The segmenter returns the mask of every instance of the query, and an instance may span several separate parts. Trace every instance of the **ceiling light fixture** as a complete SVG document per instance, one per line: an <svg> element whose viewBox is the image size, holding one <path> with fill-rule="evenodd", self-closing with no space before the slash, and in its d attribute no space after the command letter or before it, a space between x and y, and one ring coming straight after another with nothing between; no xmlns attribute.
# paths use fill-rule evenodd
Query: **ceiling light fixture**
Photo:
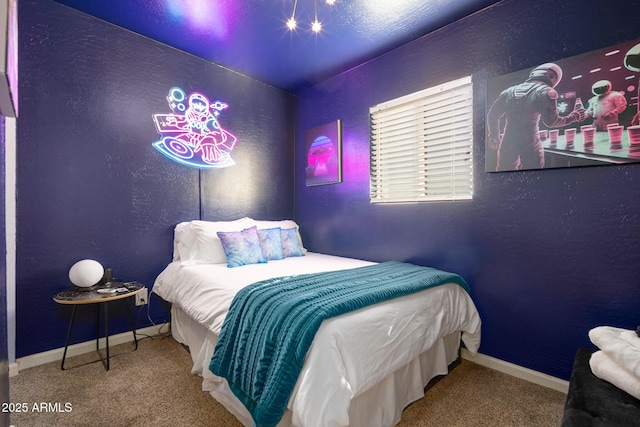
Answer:
<svg viewBox="0 0 640 427"><path fill-rule="evenodd" d="M311 24L311 30L315 33L319 33L322 28L322 23L318 20L317 5L317 0L314 0L314 20ZM297 4L298 0L294 0L293 10L291 16L286 23L287 28L292 31L297 28L296 14ZM325 0L328 5L334 5L336 0Z"/></svg>

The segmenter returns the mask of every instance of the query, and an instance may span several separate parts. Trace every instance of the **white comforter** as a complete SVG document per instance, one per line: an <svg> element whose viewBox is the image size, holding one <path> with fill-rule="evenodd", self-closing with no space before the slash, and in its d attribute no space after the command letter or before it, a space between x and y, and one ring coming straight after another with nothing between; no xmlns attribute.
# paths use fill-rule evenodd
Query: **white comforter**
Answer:
<svg viewBox="0 0 640 427"><path fill-rule="evenodd" d="M462 331L462 339L467 349L475 354L480 344L480 321L476 308L468 294L458 285L448 284L381 303L325 321L318 330L287 408L293 412L292 424L303 426L349 425L348 412L351 399L370 389L388 375L405 365L432 346L438 339L457 331ZM235 293L244 286L271 277L354 268L373 263L364 261L307 252L306 256L227 269L226 264L181 266L179 262L173 262L158 276L152 291L178 307L217 336Z"/></svg>

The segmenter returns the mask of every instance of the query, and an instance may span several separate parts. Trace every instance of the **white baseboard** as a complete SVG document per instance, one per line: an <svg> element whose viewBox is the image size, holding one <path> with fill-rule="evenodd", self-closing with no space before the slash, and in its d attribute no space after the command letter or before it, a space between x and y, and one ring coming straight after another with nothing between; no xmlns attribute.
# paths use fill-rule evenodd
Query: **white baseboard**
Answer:
<svg viewBox="0 0 640 427"><path fill-rule="evenodd" d="M16 359L15 363L10 364L10 369L9 373L10 377L18 375L20 370L56 361L61 361L64 353L64 347L31 355ZM78 355L95 351L96 345L95 340L93 340L68 346L67 357L77 356ZM109 346L113 346L133 341L133 334L129 331L118 334L109 336ZM158 335L163 327L168 326L167 322L162 324L135 330L139 340L141 335L151 336ZM105 344L104 338L100 339L100 348L103 348Z"/></svg>
<svg viewBox="0 0 640 427"><path fill-rule="evenodd" d="M478 353L474 355L464 348L461 352L462 358L478 364L504 373L563 393L568 394L569 382L546 374L488 356Z"/></svg>
<svg viewBox="0 0 640 427"><path fill-rule="evenodd" d="M478 364L533 383L564 393L568 393L569 382L555 377L479 353L474 355L465 349L461 349L462 358ZM64 351L64 347L19 358L14 363L10 364L9 371L10 378L18 375L20 370L56 361L61 361ZM74 356L95 351L95 340L93 340L68 346L67 357ZM116 345L133 341L133 336L129 331L109 337L110 345ZM161 329L169 324L166 323L137 330L136 334L151 336L159 334ZM104 345L104 338L100 342Z"/></svg>
<svg viewBox="0 0 640 427"><path fill-rule="evenodd" d="M17 362L16 362L9 364L9 377L13 377L18 375L19 371L19 366Z"/></svg>

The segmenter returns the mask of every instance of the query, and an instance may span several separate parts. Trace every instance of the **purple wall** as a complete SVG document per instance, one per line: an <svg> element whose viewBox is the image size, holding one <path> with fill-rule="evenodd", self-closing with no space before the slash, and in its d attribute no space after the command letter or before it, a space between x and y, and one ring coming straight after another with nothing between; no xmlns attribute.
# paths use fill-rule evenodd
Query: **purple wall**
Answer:
<svg viewBox="0 0 640 427"><path fill-rule="evenodd" d="M137 280L151 286L158 273L171 260L173 228L177 222L199 218L225 220L247 215L259 218L287 218L293 216L293 130L294 99L292 95L51 1L23 0L19 3L20 47L20 116L17 132L17 329L16 358L63 346L71 309L52 302L53 294L69 287L68 270L77 260L90 257L113 269L115 276L125 280ZM158 137L151 114L169 112L165 97L174 85L188 92L200 91L213 100L221 99L230 105L219 120L240 139L232 155L237 165L227 169L199 171L170 161L150 146ZM74 331L73 343L94 339L94 318L87 313ZM151 297L151 315L156 322L166 321L169 313ZM126 315L121 321L111 321L111 333L127 331ZM140 326L148 325L145 308Z"/></svg>
<svg viewBox="0 0 640 427"><path fill-rule="evenodd" d="M592 167L504 173L484 173L485 116L487 111L486 86L489 78L638 38L637 1L620 0L612 10L603 0L588 5L576 0L506 0L495 6L455 23L297 95L295 187L296 215L307 247L314 251L379 261L393 259L438 267L460 273L471 284L473 297L483 320L483 339L481 353L568 380L577 347L591 345L586 332L597 325L611 325L633 329L640 323L640 216L638 208L640 185L640 165ZM369 106L470 74L474 77L474 199L470 201L381 206L369 204L368 113ZM306 188L304 130L337 119L343 120L343 184Z"/></svg>
<svg viewBox="0 0 640 427"><path fill-rule="evenodd" d="M637 208L640 165L578 168L493 174L483 172L487 79L640 37L633 0L620 0L613 11L602 14L608 4L601 0L586 7L578 0L507 0L297 95L296 103L291 95L50 1L23 0L19 4L21 116L17 128L17 358L63 346L70 310L52 302L52 295L68 286L67 271L77 259L96 258L122 279L141 281L149 285L170 259L173 225L192 218L230 219L246 215L265 218L286 218L295 214L307 246L315 251L375 260L398 259L458 272L468 280L483 320L482 353L568 380L576 347L590 345L586 334L591 327L606 324L635 329L640 305L640 219ZM368 204L368 109L371 105L469 74L474 77L475 196L470 202L382 206ZM150 115L166 111L166 92L174 85L224 100L232 107L220 118L240 139L233 169L201 172L173 163L150 147L157 135ZM344 182L337 185L305 187L305 129L340 118L344 124ZM74 332L76 342L93 339L93 319L89 316ZM152 318L166 321L167 313L152 299ZM127 330L126 322L112 322L113 333Z"/></svg>

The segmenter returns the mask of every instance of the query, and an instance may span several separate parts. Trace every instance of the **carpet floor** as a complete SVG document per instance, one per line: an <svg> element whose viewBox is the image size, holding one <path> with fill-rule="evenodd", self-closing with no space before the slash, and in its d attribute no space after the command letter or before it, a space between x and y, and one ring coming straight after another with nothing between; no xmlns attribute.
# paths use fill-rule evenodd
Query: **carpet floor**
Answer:
<svg viewBox="0 0 640 427"><path fill-rule="evenodd" d="M231 427L240 426L239 422L207 393L201 390L201 378L190 373L192 363L187 350L167 334L139 340L139 350L133 352L133 342L111 347L110 371L105 371L101 363L90 363L97 358L96 352L68 358L63 372L58 361L19 371L19 375L10 379L10 399L15 409L25 409L11 414L11 422L15 427L92 426L99 427L150 426ZM434 427L505 426L514 427L559 426L567 395L481 366L464 359L450 374L427 391L424 398L410 405L403 413L399 427L429 426Z"/></svg>

